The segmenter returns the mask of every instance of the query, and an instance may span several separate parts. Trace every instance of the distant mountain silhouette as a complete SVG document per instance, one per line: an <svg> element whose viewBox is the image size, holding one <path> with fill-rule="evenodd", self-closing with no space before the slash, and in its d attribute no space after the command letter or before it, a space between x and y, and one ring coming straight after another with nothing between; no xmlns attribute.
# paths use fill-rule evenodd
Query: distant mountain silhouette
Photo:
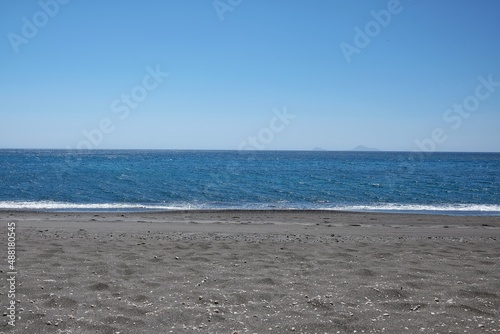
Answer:
<svg viewBox="0 0 500 334"><path fill-rule="evenodd" d="M354 151L380 151L379 149L375 148L368 147L361 145L356 146L353 150Z"/></svg>

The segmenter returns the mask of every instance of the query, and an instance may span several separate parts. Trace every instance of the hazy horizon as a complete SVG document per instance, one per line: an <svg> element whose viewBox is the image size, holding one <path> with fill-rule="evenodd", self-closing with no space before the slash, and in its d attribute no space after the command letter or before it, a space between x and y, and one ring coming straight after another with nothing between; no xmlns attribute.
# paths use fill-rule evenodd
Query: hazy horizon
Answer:
<svg viewBox="0 0 500 334"><path fill-rule="evenodd" d="M500 153L500 151L438 151L428 152L417 150L409 151L387 150L360 150L354 149L338 150L316 149L318 148L310 149L275 149L253 150L222 149L195 149L197 148L189 149L161 148L94 148L90 149L64 148L32 148L14 147L8 148L0 148L0 150L8 151L9 150L23 150L30 151L28 150L64 151L86 151L90 152L95 151L204 151L208 152L213 151L229 151L238 152L238 151L251 153L254 152L355 152L378 153L413 153L417 154L448 153L478 153L495 154Z"/></svg>
<svg viewBox="0 0 500 334"><path fill-rule="evenodd" d="M500 2L492 0L477 3L470 1L391 0L357 3L334 1L320 1L313 4L299 1L236 1L220 0L195 3L153 0L147 3L110 1L105 3L62 0L43 0L35 2L4 2L0 4L0 74L0 149L117 149L206 150L303 150L350 151L361 145L382 151L467 152L500 152L500 34Z"/></svg>

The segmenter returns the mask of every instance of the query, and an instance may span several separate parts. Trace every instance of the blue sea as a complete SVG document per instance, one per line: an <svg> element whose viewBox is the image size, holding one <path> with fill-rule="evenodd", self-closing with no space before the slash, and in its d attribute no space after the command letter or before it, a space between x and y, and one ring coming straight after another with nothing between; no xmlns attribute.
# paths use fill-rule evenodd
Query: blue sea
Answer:
<svg viewBox="0 0 500 334"><path fill-rule="evenodd" d="M319 209L471 215L500 215L500 153L427 153L409 152L235 151L118 150L0 150L0 210L87 211L127 211L221 209Z"/></svg>

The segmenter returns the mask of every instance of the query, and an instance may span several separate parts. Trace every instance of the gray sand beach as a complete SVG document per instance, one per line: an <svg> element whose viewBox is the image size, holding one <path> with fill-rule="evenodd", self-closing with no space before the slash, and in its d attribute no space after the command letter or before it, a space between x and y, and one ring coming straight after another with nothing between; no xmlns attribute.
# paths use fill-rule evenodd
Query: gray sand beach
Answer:
<svg viewBox="0 0 500 334"><path fill-rule="evenodd" d="M8 282L3 278L0 289L4 317L0 330L4 333L409 333L483 333L500 332L500 217L480 217L313 211L193 211L129 213L72 213L0 212L3 236L0 240L1 249L7 250L7 223L14 222L16 226L16 305L17 319L14 327L7 324ZM2 275L7 276L7 265L2 265Z"/></svg>

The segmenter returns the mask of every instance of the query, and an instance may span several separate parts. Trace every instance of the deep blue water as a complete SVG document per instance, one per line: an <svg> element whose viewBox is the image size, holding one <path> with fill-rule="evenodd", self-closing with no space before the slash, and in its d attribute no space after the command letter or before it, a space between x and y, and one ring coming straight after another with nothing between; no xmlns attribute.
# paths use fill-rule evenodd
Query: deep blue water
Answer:
<svg viewBox="0 0 500 334"><path fill-rule="evenodd" d="M375 152L201 151L140 151L100 150L96 151L34 150L0 150L0 209L77 210L147 210L232 208L243 209L303 208L308 209L333 209L363 211L389 211L500 215L500 153L443 153Z"/></svg>

